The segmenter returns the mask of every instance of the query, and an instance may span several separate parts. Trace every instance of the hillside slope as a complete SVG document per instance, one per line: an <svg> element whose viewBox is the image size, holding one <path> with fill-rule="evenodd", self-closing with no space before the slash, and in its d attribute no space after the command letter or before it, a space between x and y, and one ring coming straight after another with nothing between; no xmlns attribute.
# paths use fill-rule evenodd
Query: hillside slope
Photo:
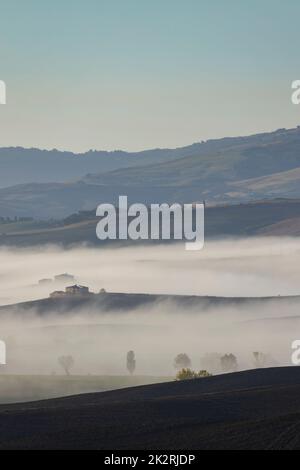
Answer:
<svg viewBox="0 0 300 470"><path fill-rule="evenodd" d="M20 159L15 161L16 172L14 181L21 184L3 188L0 180L0 216L32 216L38 218L61 218L78 210L91 210L102 202L111 202L117 204L119 195L127 195L130 202L142 202L148 204L152 202L191 202L204 200L215 203L233 203L265 198L279 197L300 198L299 174L300 162L300 127L291 130L281 129L272 133L243 137L219 139L196 144L181 149L148 151L132 155L113 153L105 156L92 152L83 156L55 155L49 173L44 169L45 176L42 180L34 170L30 170L31 180L22 176L24 163ZM7 186L11 183L10 170L11 161L1 157L0 149L0 173ZM39 169L42 159L34 165ZM1 171L1 161L4 167Z"/></svg>
<svg viewBox="0 0 300 470"><path fill-rule="evenodd" d="M103 293L80 297L72 296L68 296L61 298L47 298L10 305L4 305L0 306L0 315L20 314L21 315L34 312L39 315L45 315L54 313L58 314L73 315L83 310L99 314L112 311L117 312L129 312L135 309L156 306L160 304L169 306L173 304L184 311L190 309L203 313L213 307L248 306L254 307L270 303L285 304L287 300L290 305L294 305L298 306L300 302L300 296L252 297L226 297L208 296L188 295L154 294L106 292Z"/></svg>
<svg viewBox="0 0 300 470"><path fill-rule="evenodd" d="M12 148L0 148L0 188L21 184L36 183L65 182L78 179L88 173L99 173L140 165L148 165L152 163L158 163L183 157L186 153L186 149L164 150L156 149L138 152L112 151L90 151L78 154L56 150L42 150L34 148L10 147Z"/></svg>
<svg viewBox="0 0 300 470"><path fill-rule="evenodd" d="M263 235L298 236L300 232L300 200L276 199L268 201L266 200L243 204L227 205L211 207L207 207L205 213L205 234L206 240L217 238ZM111 241L101 242L96 238L96 227L99 219L95 217L95 210L74 214L59 222L50 222L46 223L35 221L29 223L25 222L0 223L0 246L35 246L49 244L57 244L65 246L80 244L86 244L100 246ZM114 241L114 246L118 245L119 241Z"/></svg>
<svg viewBox="0 0 300 470"><path fill-rule="evenodd" d="M249 371L184 382L176 382L132 388L97 394L92 394L32 403L0 406L0 415L1 449L136 449L300 449L300 407L299 403L300 383L300 368L289 367Z"/></svg>

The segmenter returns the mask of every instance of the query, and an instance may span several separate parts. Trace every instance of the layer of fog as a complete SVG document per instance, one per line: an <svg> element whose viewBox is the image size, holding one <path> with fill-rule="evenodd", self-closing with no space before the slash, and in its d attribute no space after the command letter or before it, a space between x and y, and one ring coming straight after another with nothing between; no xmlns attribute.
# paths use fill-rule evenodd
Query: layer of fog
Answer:
<svg viewBox="0 0 300 470"><path fill-rule="evenodd" d="M136 356L136 374L166 375L174 376L175 372L173 365L174 358L178 353L185 352L191 357L193 369L203 368L205 354L232 353L237 357L239 369L253 368L253 351L260 351L272 357L270 364L291 365L291 342L300 335L299 303L291 299L278 302L274 300L246 306L231 305L182 311L175 301L160 302L144 309L136 309L128 313L113 312L107 313L86 309L79 313L63 316L54 311L41 318L33 311L25 311L22 317L13 315L9 318L2 318L0 336L7 341L7 365L1 369L5 374L59 374L64 373L57 360L60 355L73 355L74 361L73 374L126 374L126 352L134 349ZM2 305L48 296L55 286L47 285L42 287L37 285L39 279L52 277L57 274L68 272L76 276L76 280L97 292L103 287L110 292L136 292L225 296L291 296L300 293L298 268L300 261L300 241L295 239L263 239L233 240L208 243L202 252L186 252L181 245L114 249L98 249L80 248L64 251L54 247L34 250L1 250L0 282L0 301Z"/></svg>
<svg viewBox="0 0 300 470"><path fill-rule="evenodd" d="M300 240L289 238L259 238L255 239L233 240L206 243L205 248L198 252L185 251L183 245L104 249L79 248L65 251L52 247L35 250L24 249L10 250L1 249L0 280L0 305L48 296L54 286L49 285L37 287L38 279L51 278L57 274L68 272L75 275L78 282L90 286L92 290L97 291L102 287L112 292L136 292L230 296L262 296L295 295L300 292L299 282Z"/></svg>

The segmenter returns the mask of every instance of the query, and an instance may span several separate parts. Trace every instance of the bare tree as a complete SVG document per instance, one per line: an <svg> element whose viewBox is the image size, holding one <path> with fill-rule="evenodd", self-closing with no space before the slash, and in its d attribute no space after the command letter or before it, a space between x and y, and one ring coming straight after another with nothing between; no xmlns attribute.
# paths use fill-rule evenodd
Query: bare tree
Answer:
<svg viewBox="0 0 300 470"><path fill-rule="evenodd" d="M136 362L135 355L134 351L129 351L127 354L127 369L131 375L134 373L136 366Z"/></svg>
<svg viewBox="0 0 300 470"><path fill-rule="evenodd" d="M58 361L61 366L65 372L68 376L70 375L70 371L71 369L74 365L74 361L73 357L69 355L70 356L60 356L58 359Z"/></svg>
<svg viewBox="0 0 300 470"><path fill-rule="evenodd" d="M260 352L253 352L254 362L255 369L256 368L261 368L265 367L266 359L266 355Z"/></svg>
<svg viewBox="0 0 300 470"><path fill-rule="evenodd" d="M277 365L277 362L271 355L260 352L253 352L253 357L254 367L257 368L273 367Z"/></svg>
<svg viewBox="0 0 300 470"><path fill-rule="evenodd" d="M175 369L179 370L184 369L189 369L191 366L191 361L189 357L186 353L181 353L177 355L174 361L174 365Z"/></svg>

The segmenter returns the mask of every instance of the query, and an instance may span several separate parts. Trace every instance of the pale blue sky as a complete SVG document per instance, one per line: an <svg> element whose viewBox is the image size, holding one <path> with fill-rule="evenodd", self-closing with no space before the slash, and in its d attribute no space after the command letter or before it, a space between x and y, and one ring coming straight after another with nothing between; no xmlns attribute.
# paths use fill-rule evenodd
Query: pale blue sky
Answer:
<svg viewBox="0 0 300 470"><path fill-rule="evenodd" d="M300 78L299 34L300 0L180 0L53 0L48 2L37 0L0 0L0 79L7 81L8 105L0 107L0 146L17 145L67 149L81 151L91 148L136 150L153 147L176 147L204 139L270 130L280 127L292 127L300 124L300 107L291 105L291 81Z"/></svg>

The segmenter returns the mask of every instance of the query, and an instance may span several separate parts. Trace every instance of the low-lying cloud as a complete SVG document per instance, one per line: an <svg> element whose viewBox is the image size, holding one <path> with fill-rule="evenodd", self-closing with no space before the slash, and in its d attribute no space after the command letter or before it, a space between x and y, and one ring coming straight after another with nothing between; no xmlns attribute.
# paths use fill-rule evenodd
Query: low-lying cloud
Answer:
<svg viewBox="0 0 300 470"><path fill-rule="evenodd" d="M62 355L73 355L74 362L73 374L126 374L126 354L128 350L135 350L137 363L136 374L174 375L173 360L177 353L184 352L190 356L193 369L203 368L205 354L236 354L240 370L253 367L253 351L261 351L271 357L270 364L290 365L291 343L300 333L299 301L295 299L277 300L277 296L293 296L299 294L300 239L257 238L251 239L208 242L202 252L187 252L177 245L110 249L78 248L65 251L56 247L50 247L33 250L25 249L2 249L0 272L0 303L3 305L45 297L56 287L51 284L39 286L38 281L43 278L52 278L57 274L68 272L76 277L77 282L88 286L96 293L103 287L109 292L117 292L236 297L276 297L272 300L243 304L209 305L205 307L182 308L175 300L160 301L143 308L139 307L126 312L114 311L107 312L87 308L64 315L51 310L41 318L34 309L24 311L21 316L12 313L8 316L2 312L1 334L7 342L8 354L5 373L40 374L63 373L56 359Z"/></svg>

